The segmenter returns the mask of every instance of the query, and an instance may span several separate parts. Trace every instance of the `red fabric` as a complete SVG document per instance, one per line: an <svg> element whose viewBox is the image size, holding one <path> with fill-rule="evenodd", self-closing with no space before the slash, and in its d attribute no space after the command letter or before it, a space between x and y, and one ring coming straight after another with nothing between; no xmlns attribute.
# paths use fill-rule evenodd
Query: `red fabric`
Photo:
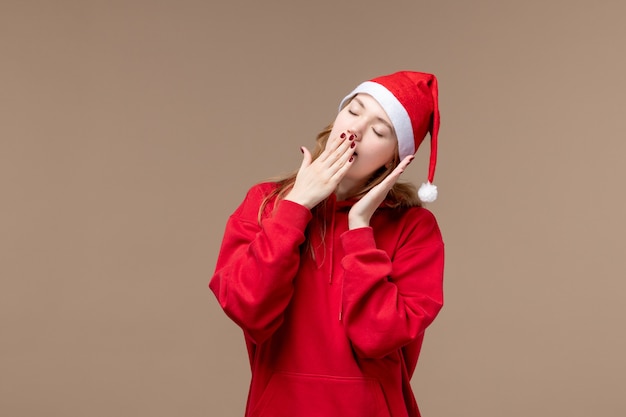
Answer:
<svg viewBox="0 0 626 417"><path fill-rule="evenodd" d="M398 210L381 207L372 218L371 227L348 230L347 217L351 202L336 202L332 195L325 204L326 228L324 244L319 232L322 223L304 207L289 201L269 205L263 214L262 227L257 222L258 210L263 197L275 187L271 182L254 186L228 221L215 271L209 285L227 315L243 329L248 349L252 376L245 417L416 417L419 413L409 382L415 368L426 327L433 321L443 305L443 281L444 247L435 217L423 207ZM315 257L304 249L306 227L310 228Z"/></svg>
<svg viewBox="0 0 626 417"><path fill-rule="evenodd" d="M407 112L411 121L416 153L427 132L431 135L428 181L433 183L437 158L438 136L440 124L440 114L438 101L438 82L435 75L426 73L411 71L400 71L395 73L375 78L371 80L382 85L395 96Z"/></svg>

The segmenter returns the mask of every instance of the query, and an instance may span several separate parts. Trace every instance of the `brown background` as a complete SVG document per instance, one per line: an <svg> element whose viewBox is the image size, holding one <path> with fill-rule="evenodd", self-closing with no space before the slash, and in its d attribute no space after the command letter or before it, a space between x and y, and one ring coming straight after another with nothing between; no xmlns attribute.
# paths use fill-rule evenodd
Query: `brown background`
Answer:
<svg viewBox="0 0 626 417"><path fill-rule="evenodd" d="M224 316L206 285L212 273L225 221L252 183L299 166L299 145L311 146L316 132L334 117L339 100L359 82L400 68L434 72L439 76L442 118L438 171L439 201L429 206L438 217L447 245L446 306L428 334L414 384L424 416L626 416L626 376L624 212L626 59L624 53L626 7L622 1L361 1L268 2L142 1L0 1L0 416L242 416L249 376L241 331ZM426 176L426 146L404 177L417 183Z"/></svg>

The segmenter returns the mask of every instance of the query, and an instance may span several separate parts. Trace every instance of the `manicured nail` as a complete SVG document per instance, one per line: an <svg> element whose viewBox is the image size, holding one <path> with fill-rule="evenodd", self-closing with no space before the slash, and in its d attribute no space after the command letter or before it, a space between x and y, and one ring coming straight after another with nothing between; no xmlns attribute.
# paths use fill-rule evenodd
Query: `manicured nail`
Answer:
<svg viewBox="0 0 626 417"><path fill-rule="evenodd" d="M349 159L349 162L352 162L354 158L352 155Z"/></svg>
<svg viewBox="0 0 626 417"><path fill-rule="evenodd" d="M346 135L347 134L343 133L340 135L340 139L341 137L342 139L346 137Z"/></svg>
<svg viewBox="0 0 626 417"><path fill-rule="evenodd" d="M304 154L304 149L301 147L300 149L303 154Z"/></svg>
<svg viewBox="0 0 626 417"><path fill-rule="evenodd" d="M353 141L350 146L350 148L354 148L356 145L355 141L354 143Z"/></svg>
<svg viewBox="0 0 626 417"><path fill-rule="evenodd" d="M353 135L352 133L349 137L349 140L352 141L355 137L354 133Z"/></svg>

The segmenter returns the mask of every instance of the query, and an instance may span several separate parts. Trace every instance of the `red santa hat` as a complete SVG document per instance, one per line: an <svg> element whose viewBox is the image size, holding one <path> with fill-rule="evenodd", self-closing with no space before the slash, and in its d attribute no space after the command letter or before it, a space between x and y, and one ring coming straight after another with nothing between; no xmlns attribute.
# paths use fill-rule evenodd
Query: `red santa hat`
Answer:
<svg viewBox="0 0 626 417"><path fill-rule="evenodd" d="M436 77L432 74L410 71L401 71L391 74L378 77L362 83L343 99L339 107L340 111L349 100L359 93L369 94L383 107L393 125L397 138L400 159L415 154L427 133L430 133L430 157L428 177L427 183L423 183L418 192L419 198L425 202L433 202L437 197L437 188L433 183L437 154L437 140L440 122L438 103L438 86Z"/></svg>

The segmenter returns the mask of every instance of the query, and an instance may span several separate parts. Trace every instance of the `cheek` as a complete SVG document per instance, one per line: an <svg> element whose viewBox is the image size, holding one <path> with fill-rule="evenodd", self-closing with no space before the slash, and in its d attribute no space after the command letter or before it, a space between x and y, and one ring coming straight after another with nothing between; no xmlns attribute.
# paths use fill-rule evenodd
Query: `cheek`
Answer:
<svg viewBox="0 0 626 417"><path fill-rule="evenodd" d="M340 112L333 123L333 127L332 132L335 133L339 134L344 131L348 130L350 124L348 119L343 112Z"/></svg>
<svg viewBox="0 0 626 417"><path fill-rule="evenodd" d="M395 144L387 142L379 142L373 149L373 153L382 161L387 162L393 158L396 147Z"/></svg>
<svg viewBox="0 0 626 417"><path fill-rule="evenodd" d="M340 135L342 130L341 126L336 124L334 124L332 129L330 133L329 139L331 139Z"/></svg>

